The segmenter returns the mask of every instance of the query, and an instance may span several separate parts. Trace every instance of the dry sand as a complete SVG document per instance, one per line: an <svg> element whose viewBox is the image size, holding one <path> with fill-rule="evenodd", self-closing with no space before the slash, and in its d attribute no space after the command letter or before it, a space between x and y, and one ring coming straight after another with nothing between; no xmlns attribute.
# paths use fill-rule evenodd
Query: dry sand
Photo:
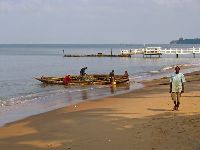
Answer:
<svg viewBox="0 0 200 150"><path fill-rule="evenodd" d="M182 95L180 109L179 111L172 111L173 104L170 97L169 90L168 79L164 78L160 80L154 80L150 82L145 82L146 86L145 88L129 93L93 101L88 101L78 104L31 117L12 123L8 124L0 129L0 150L85 150L157 150L200 150L200 72L194 72L194 73L186 75L186 80L188 81L185 88L185 93Z"/></svg>

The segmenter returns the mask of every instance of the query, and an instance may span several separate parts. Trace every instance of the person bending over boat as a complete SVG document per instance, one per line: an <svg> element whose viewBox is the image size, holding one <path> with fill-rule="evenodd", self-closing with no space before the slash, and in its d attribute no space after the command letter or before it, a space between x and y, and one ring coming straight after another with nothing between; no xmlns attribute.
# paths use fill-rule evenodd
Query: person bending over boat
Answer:
<svg viewBox="0 0 200 150"><path fill-rule="evenodd" d="M87 68L88 67L85 67L81 69L80 72L80 76L82 76L82 77L86 74L85 71Z"/></svg>
<svg viewBox="0 0 200 150"><path fill-rule="evenodd" d="M71 82L71 78L70 75L67 75L64 79L64 84L67 85Z"/></svg>

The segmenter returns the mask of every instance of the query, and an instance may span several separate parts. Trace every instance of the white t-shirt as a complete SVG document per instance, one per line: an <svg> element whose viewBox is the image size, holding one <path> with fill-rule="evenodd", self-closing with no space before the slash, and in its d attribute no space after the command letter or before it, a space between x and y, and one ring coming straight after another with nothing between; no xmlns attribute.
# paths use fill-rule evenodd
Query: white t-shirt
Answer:
<svg viewBox="0 0 200 150"><path fill-rule="evenodd" d="M186 83L184 75L181 73L177 74L175 73L171 75L170 81L172 84L172 92L181 92L182 90L182 85L185 81Z"/></svg>

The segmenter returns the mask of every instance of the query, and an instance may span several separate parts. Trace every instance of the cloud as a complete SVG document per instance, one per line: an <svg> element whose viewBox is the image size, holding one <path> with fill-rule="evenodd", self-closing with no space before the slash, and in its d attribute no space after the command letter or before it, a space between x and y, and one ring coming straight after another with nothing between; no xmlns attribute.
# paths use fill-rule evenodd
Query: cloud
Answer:
<svg viewBox="0 0 200 150"><path fill-rule="evenodd" d="M117 11L129 9L137 9L138 7L143 8L141 7L148 9L152 7L159 7L170 8L191 7L195 7L200 6L200 1L198 0L138 0L86 0L0 0L0 12L39 12L56 12L63 11L71 10L69 11L84 10L86 11L91 10L97 10L95 11L108 10L113 11L113 10Z"/></svg>
<svg viewBox="0 0 200 150"><path fill-rule="evenodd" d="M117 43L133 41L135 43L157 41L158 39L161 41L168 41L173 37L184 36L184 34L191 35L198 34L198 30L200 23L199 19L200 7L200 0L0 0L0 14L1 26L0 31L1 33L0 38L5 41L11 41L12 38L14 43L19 39L19 43L39 42L43 41L47 43L48 41L53 43L57 41L80 42L86 43L95 42L105 43L110 41L110 43L115 42ZM5 37L9 37L6 40Z"/></svg>
<svg viewBox="0 0 200 150"><path fill-rule="evenodd" d="M152 0L152 2L160 6L164 6L169 8L169 7L173 8L188 7L193 7L193 8L197 6L198 8L200 5L200 1L198 0Z"/></svg>
<svg viewBox="0 0 200 150"><path fill-rule="evenodd" d="M57 1L49 0L0 0L0 12L28 12L45 11L49 11L53 10L62 6L62 2L65 2L62 0L55 0Z"/></svg>

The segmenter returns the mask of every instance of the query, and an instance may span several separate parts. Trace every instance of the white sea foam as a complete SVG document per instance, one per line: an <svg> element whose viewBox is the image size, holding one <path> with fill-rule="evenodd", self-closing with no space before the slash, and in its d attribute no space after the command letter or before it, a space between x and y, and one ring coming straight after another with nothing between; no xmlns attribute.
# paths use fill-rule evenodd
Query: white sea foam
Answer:
<svg viewBox="0 0 200 150"><path fill-rule="evenodd" d="M177 66L184 68L195 67L200 66L200 63L189 63L187 64L180 64L169 66L167 66L161 69L161 71L165 71L172 70Z"/></svg>
<svg viewBox="0 0 200 150"><path fill-rule="evenodd" d="M165 71L169 70L173 68L173 66L168 66L161 69L164 71Z"/></svg>
<svg viewBox="0 0 200 150"><path fill-rule="evenodd" d="M39 93L35 94L30 94L21 96L13 97L9 99L0 100L0 107L9 107L18 105L22 104L31 103L38 101L42 101L50 98L52 98L50 99L58 97L64 94L71 93L79 93L83 91L87 91L96 89L101 88L103 87L93 87L77 89L76 88L70 89L64 89L49 91ZM105 89L105 86L104 87Z"/></svg>
<svg viewBox="0 0 200 150"><path fill-rule="evenodd" d="M151 71L148 72L152 73L160 73L160 71L158 70L155 70Z"/></svg>

